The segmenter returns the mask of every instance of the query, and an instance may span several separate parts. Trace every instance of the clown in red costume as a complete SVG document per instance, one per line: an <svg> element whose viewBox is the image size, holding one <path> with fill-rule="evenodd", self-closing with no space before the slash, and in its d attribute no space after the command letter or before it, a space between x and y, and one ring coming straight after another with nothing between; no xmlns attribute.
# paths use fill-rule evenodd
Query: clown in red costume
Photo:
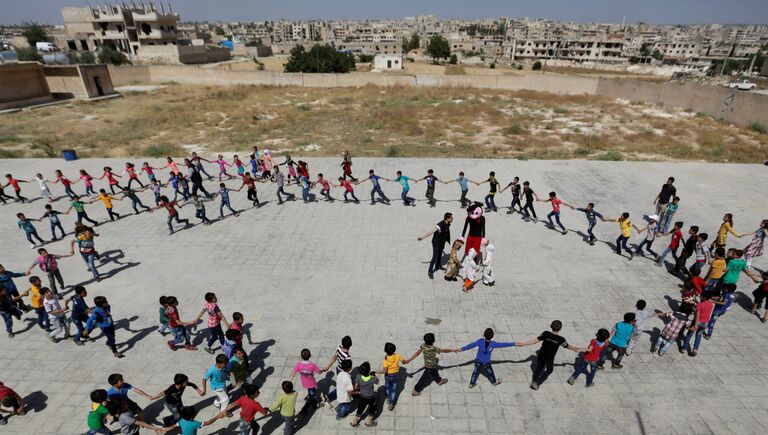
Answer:
<svg viewBox="0 0 768 435"><path fill-rule="evenodd" d="M474 249L478 254L480 252L481 244L485 236L485 218L483 215L483 208L481 203L475 202L466 209L468 214L462 232L462 237L465 242L465 255L469 253L470 249ZM467 229L469 230L467 234Z"/></svg>

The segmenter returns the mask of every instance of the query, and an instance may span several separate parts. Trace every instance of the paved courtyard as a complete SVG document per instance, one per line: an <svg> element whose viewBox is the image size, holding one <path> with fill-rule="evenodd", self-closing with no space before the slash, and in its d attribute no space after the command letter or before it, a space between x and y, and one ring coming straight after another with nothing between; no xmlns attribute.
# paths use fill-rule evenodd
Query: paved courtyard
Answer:
<svg viewBox="0 0 768 435"><path fill-rule="evenodd" d="M498 341L527 340L546 330L553 319L564 321L562 333L573 345L586 347L598 328L609 328L642 297L650 310L667 311L679 295L679 280L640 256L630 261L609 249L619 232L617 223L599 223L596 232L601 242L589 247L578 233L587 227L583 214L564 209L562 220L570 231L566 236L508 214L509 192L496 197L501 212L487 214L487 236L496 244L495 287L478 286L471 294L462 293L460 284L426 278L431 243L415 241L448 211L455 213L452 236L459 237L465 215L458 202L459 186L438 184L435 209L425 203L423 182L411 190L419 205L409 208L400 205L398 184L383 183L392 205L369 205L367 182L355 190L362 204L326 203L276 205L273 184L258 184L261 209L252 209L243 192L232 194L233 205L244 212L207 226L198 225L168 237L165 210L133 216L129 201L115 202L115 210L126 217L98 227L97 249L111 260L99 267L109 278L86 285L90 296L106 295L118 324L117 341L126 358L115 359L100 340L80 348L68 341L52 344L34 325L30 314L16 324L16 339L0 336L0 380L26 397L32 410L24 417L12 417L3 434L85 433L90 390L105 387L109 373L121 372L127 381L152 395L171 385L174 373L185 373L197 384L214 358L203 350L171 352L156 331L159 295L177 295L183 321L198 315L206 291L215 291L229 319L233 311L243 312L252 343L244 345L256 365L262 405L270 406L305 346L312 350L314 362L325 366L343 335L351 335L354 367L367 360L380 367L385 341L393 341L406 359L419 347L424 332L435 332L439 346L457 348L479 338L486 327L494 327ZM567 384L576 354L563 350L557 355L555 372L537 393L528 388L536 346L496 350L494 368L503 383L495 388L482 376L475 389L467 389L474 352L441 356L446 386L431 385L420 398L409 395L423 367L421 358L406 366L408 374L396 411L383 410L376 429L359 428L360 433L764 433L768 387L765 367L768 354L768 328L746 310L746 296L718 324L712 341L704 341L695 359L672 351L663 358L653 358L647 350L664 323L649 318L641 343L619 372L608 368L597 375L595 388L585 390L582 376L574 387ZM604 215L616 216L627 210L639 226L665 179L674 174L681 202L678 218L714 235L725 212L734 213L736 232L752 232L767 213L768 168L757 165L560 161L354 159L354 174L362 177L371 166L381 176L394 178L397 169L412 177L422 177L430 167L440 179L450 179L462 169L470 179L481 180L493 169L504 186L517 174L541 196L554 189L566 202L582 206L591 200ZM16 225L15 212L41 217L45 201L37 200L28 204L0 206L3 242L0 261L9 271L25 271L36 255ZM57 167L72 179L80 167L97 176L106 163L121 172L124 160L10 160L0 160L0 173L31 179L37 171L52 179ZM301 434L352 432L348 419L339 423L326 407L302 422ZM90 276L79 256L60 260L66 284L89 281ZM184 403L198 405L201 420L214 416L211 392L205 398L188 389ZM310 173L339 177L338 159L310 159ZM160 400L153 404L135 395L150 422L159 422L167 413ZM200 433L235 433L237 418L220 420ZM264 433L282 433L281 420L267 417L260 422ZM86 207L91 218L107 219L101 202ZM737 291L750 297L755 285L743 276ZM67 253L69 241L46 244L51 253ZM481 200L488 186L471 186L469 198ZM729 246L744 248L750 239L729 237ZM27 197L37 197L37 183L22 185ZM36 224L40 236L50 238L47 220ZM768 259L762 256L752 265L759 270L768 269ZM207 335L202 323L193 341L199 345ZM181 209L181 215L195 221L192 206ZM53 205L62 212L70 206L64 198ZM72 229L74 215L62 217L66 229ZM218 216L217 202L208 206L208 216ZM150 191L140 193L146 205L152 203ZM541 218L548 211L545 203L536 204ZM138 166L145 160L160 166L159 159L133 159ZM322 375L321 390L330 386L330 378ZM16 278L17 287L25 289L26 278ZM53 185L54 194L62 195L61 185Z"/></svg>

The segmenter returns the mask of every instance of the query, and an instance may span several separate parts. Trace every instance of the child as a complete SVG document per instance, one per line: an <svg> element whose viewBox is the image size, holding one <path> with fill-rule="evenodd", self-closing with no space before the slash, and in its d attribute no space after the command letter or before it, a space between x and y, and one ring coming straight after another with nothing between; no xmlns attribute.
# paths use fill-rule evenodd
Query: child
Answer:
<svg viewBox="0 0 768 435"><path fill-rule="evenodd" d="M109 217L111 221L115 221L115 216L118 220L120 218L120 214L113 212L113 208L112 199L120 201L122 200L119 198L113 198L113 195L107 194L105 189L100 189L99 193L100 193L96 200L90 201L88 202L91 203L97 200L101 200L103 202L106 209Z"/></svg>
<svg viewBox="0 0 768 435"><path fill-rule="evenodd" d="M177 174L178 182L181 189L182 194L184 201L188 201L189 199L190 193L189 180L182 174Z"/></svg>
<svg viewBox="0 0 768 435"><path fill-rule="evenodd" d="M102 389L92 390L90 394L90 400L96 405L89 413L87 419L88 430L87 435L97 435L95 434L111 435L112 432L106 427L105 422L106 418L109 413L106 407L108 399L107 391Z"/></svg>
<svg viewBox="0 0 768 435"><path fill-rule="evenodd" d="M13 317L20 321L22 312L17 307L17 303L21 300L22 296L18 295L15 296L9 295L8 291L4 286L0 286L0 315L4 321L7 334L9 338L14 338L15 334L13 332Z"/></svg>
<svg viewBox="0 0 768 435"><path fill-rule="evenodd" d="M229 327L231 329L233 329L241 333L241 334L244 333L243 328L244 318L241 312L234 312L233 315L233 320Z"/></svg>
<svg viewBox="0 0 768 435"><path fill-rule="evenodd" d="M434 380L439 385L443 385L449 381L441 377L439 373L438 364L439 359L438 354L442 353L457 352L461 349L442 349L434 345L436 336L432 333L426 333L423 338L424 343L419 348L412 357L404 361L403 364L407 364L414 360L420 354L424 354L424 370L419 380L412 391L412 396L419 396L424 389Z"/></svg>
<svg viewBox="0 0 768 435"><path fill-rule="evenodd" d="M697 303L695 308L693 321L684 339L684 348L688 351L688 355L692 357L696 357L701 340L701 338L707 327L714 311L714 303L710 300L711 295L706 292L701 294L701 302ZM693 348L690 345L690 341L695 333L695 338Z"/></svg>
<svg viewBox="0 0 768 435"><path fill-rule="evenodd" d="M4 188L9 186L9 185L13 187L17 200L18 201L23 203L28 201L28 199L21 195L21 188L19 183L28 183L28 181L14 178L11 174L6 174L5 176L8 181L3 187Z"/></svg>
<svg viewBox="0 0 768 435"><path fill-rule="evenodd" d="M6 194L4 190L4 186L1 181L0 184L0 202L1 200L3 204L7 204L6 198L7 199L13 199L13 197Z"/></svg>
<svg viewBox="0 0 768 435"><path fill-rule="evenodd" d="M519 183L519 177L515 176L512 182L511 182L499 192L499 194L503 193L506 189L511 188L512 197L512 201L507 214L512 214L515 209L516 204L522 214L522 205L520 201L521 191L521 186Z"/></svg>
<svg viewBox="0 0 768 435"><path fill-rule="evenodd" d="M115 398L119 398L126 402L128 409L129 409L139 416L139 420L143 420L142 409L132 400L128 396L128 392L132 391L150 400L154 400L154 398L146 393L144 391L125 382L122 374L118 373L109 374L108 383L112 386L106 391L110 400L114 400Z"/></svg>
<svg viewBox="0 0 768 435"><path fill-rule="evenodd" d="M550 324L551 331L545 331L536 338L517 344L520 347L535 344L541 342L542 344L538 352L536 369L534 370L532 382L529 386L532 390L538 390L540 386L554 370L554 359L560 347L576 352L585 351L585 349L578 348L570 345L565 338L560 335L560 331L562 328L562 321L556 320Z"/></svg>
<svg viewBox="0 0 768 435"><path fill-rule="evenodd" d="M247 356L243 347L239 345L234 348L233 353L228 362L228 370L231 374L234 381L232 387L236 388L242 385L246 386L252 382L252 380L249 375Z"/></svg>
<svg viewBox="0 0 768 435"><path fill-rule="evenodd" d="M729 232L736 237L740 237L743 235L737 234L733 228L733 215L730 213L726 213L723 218L723 222L719 228L718 233L712 243L710 247L710 252L713 253L716 248L721 248L725 249L727 242L727 236Z"/></svg>
<svg viewBox="0 0 768 435"><path fill-rule="evenodd" d="M74 341L76 345L81 346L85 344L81 339L85 330L85 323L88 318L90 310L86 301L87 292L84 286L76 286L74 290L74 295L65 300L65 308L68 308L70 302L72 303L71 320L76 327L77 331L74 337Z"/></svg>
<svg viewBox="0 0 768 435"><path fill-rule="evenodd" d="M171 173L168 180L168 184L174 191L174 201L176 201L180 192L179 187L180 187L179 182L179 178L177 174L173 173Z"/></svg>
<svg viewBox="0 0 768 435"><path fill-rule="evenodd" d="M385 203L389 205L390 201L386 196L381 189L380 180L390 181L391 180L379 176L375 174L373 169L371 169L368 176L367 180L371 182L372 186L370 193L371 205L375 205L376 202L374 198L374 194L378 194L379 198ZM357 184L366 180L363 180L356 183Z"/></svg>
<svg viewBox="0 0 768 435"><path fill-rule="evenodd" d="M650 350L654 357L662 357L667 351L670 345L674 342L678 342L678 347L682 349L680 336L682 330L690 324L688 319L692 311L692 304L681 304L679 310L665 313L658 313L657 316L668 321Z"/></svg>
<svg viewBox="0 0 768 435"><path fill-rule="evenodd" d="M288 381L283 381L281 385L282 393L276 400L272 406L268 408L269 413L279 411L284 421L283 435L290 435L294 432L295 407L298 395L298 393L294 391L292 382Z"/></svg>
<svg viewBox="0 0 768 435"><path fill-rule="evenodd" d="M660 218L656 215L650 215L646 218L648 219L648 224L643 228L638 231L638 233L645 231L646 233L646 237L637 247L635 251L635 255L643 255L643 246L647 249L648 253L652 254L657 260L658 254L651 249L651 247L657 235L658 227L657 221Z"/></svg>
<svg viewBox="0 0 768 435"><path fill-rule="evenodd" d="M463 351L461 352L477 347L476 357L474 363L474 368L470 379L469 388L474 388L481 371L484 371L492 385L496 386L501 383L501 379L497 379L491 364L491 359L492 351L497 348L513 347L517 344L514 342L498 342L492 341L494 334L493 329L487 328L484 332L483 337L475 341L464 346L459 350Z"/></svg>
<svg viewBox="0 0 768 435"><path fill-rule="evenodd" d="M575 208L571 205L558 198L556 192L553 191L549 193L549 198L545 200L540 200L537 196L535 201L546 202L550 202L552 207L552 211L547 214L548 226L551 230L555 228L554 224L551 219L554 215L556 223L560 226L562 235L566 235L568 231L564 227L560 220L560 204L564 205L573 209Z"/></svg>
<svg viewBox="0 0 768 435"><path fill-rule="evenodd" d="M159 325L157 331L163 336L174 331L169 327L169 319L166 313L166 310L168 306L166 296L160 296L159 301L160 306L159 311Z"/></svg>
<svg viewBox="0 0 768 435"><path fill-rule="evenodd" d="M695 271L700 273L702 269L710 260L710 256L709 249L707 246L706 241L708 238L708 233L702 233L698 235L698 240L696 244L695 251L695 260L694 264L690 267L690 273L693 273Z"/></svg>
<svg viewBox="0 0 768 435"><path fill-rule="evenodd" d="M70 257L74 254L72 253L64 255L49 254L47 250L41 247L38 251L39 255L29 268L26 274L30 274L35 265L39 266L42 271L46 273L50 284L50 287L54 294L58 294L56 283L56 280L62 288L67 288L64 284L62 276L59 269L58 260L66 257Z"/></svg>
<svg viewBox="0 0 768 435"><path fill-rule="evenodd" d="M98 296L94 298L94 307L86 322L86 330L83 334L84 337L88 338L92 330L97 326L101 329L102 333L106 338L106 343L110 348L116 358L123 358L123 354L116 349L115 332L111 314L111 309L106 298L102 296Z"/></svg>
<svg viewBox="0 0 768 435"><path fill-rule="evenodd" d="M211 389L218 397L214 400L213 405L221 410L226 412L227 405L229 404L229 399L227 391L227 384L230 373L227 369L228 359L226 355L220 354L215 357L215 364L208 368L204 376L202 383L202 388L203 394L205 394L208 381L210 380Z"/></svg>
<svg viewBox="0 0 768 435"><path fill-rule="evenodd" d="M96 195L93 186L93 177L84 170L80 169L79 171L80 175L78 179L73 184L78 182L81 180L83 181L86 188L85 194L88 196Z"/></svg>
<svg viewBox="0 0 768 435"><path fill-rule="evenodd" d="M243 163L240 159L238 155L234 155L233 158L233 164L237 171L237 175L241 177L243 177L246 172L245 167Z"/></svg>
<svg viewBox="0 0 768 435"><path fill-rule="evenodd" d="M631 235L631 227L638 231L640 229L629 220L630 214L626 212L617 218L605 218L606 221L611 221L619 223L620 227L620 234L616 241L616 251L617 255L622 255L622 244L624 249L629 255L629 260L632 260L633 256L633 251L626 245Z"/></svg>
<svg viewBox="0 0 768 435"><path fill-rule="evenodd" d="M260 392L258 387L254 385L246 385L244 388L244 395L242 396L233 403L228 405L226 409L219 413L217 417L222 417L236 408L240 407L240 419L238 425L241 435L258 434L259 426L255 418L257 412L263 415L267 415L267 410L263 408L259 402L255 400L258 396Z"/></svg>
<svg viewBox="0 0 768 435"><path fill-rule="evenodd" d="M287 154L283 163L276 165L276 167L282 165L287 165L288 169L288 177L287 175L288 184L290 184L292 178L297 181L297 174L295 168L296 163L292 160L291 155ZM257 155L258 158L258 154Z"/></svg>
<svg viewBox="0 0 768 435"><path fill-rule="evenodd" d="M229 358L233 357L235 348L242 345L242 335L239 330L229 329L225 333L225 338L224 342L221 347L221 351Z"/></svg>
<svg viewBox="0 0 768 435"><path fill-rule="evenodd" d="M435 182L441 181L434 175L434 171L431 169L429 169L426 176L416 181L417 182L424 180L426 180L427 184L427 189L425 195L431 207L435 207L437 201L434 196L435 188Z"/></svg>
<svg viewBox="0 0 768 435"><path fill-rule="evenodd" d="M111 168L107 166L103 168L104 172L98 179L102 179L106 177L112 194L115 194L115 188L122 190L122 188L119 184L118 180L115 178L120 178L122 177L113 173Z"/></svg>
<svg viewBox="0 0 768 435"><path fill-rule="evenodd" d="M583 356L583 363L577 366L574 372L567 381L572 386L581 373L586 373L587 378L586 381L586 387L589 388L594 386L594 380L597 370L597 363L601 353L605 347L610 334L607 329L602 328L597 331L596 337L592 339Z"/></svg>
<svg viewBox="0 0 768 435"><path fill-rule="evenodd" d="M71 199L75 194L71 187L72 181L63 175L62 170L55 170L56 180L53 182L54 184L61 183L64 188L66 195Z"/></svg>
<svg viewBox="0 0 768 435"><path fill-rule="evenodd" d="M165 300L167 305L165 312L169 320L169 325L173 332L174 339L167 342L168 347L173 351L176 351L178 345L184 342L184 349L196 352L197 348L191 344L189 334L186 328L186 326L196 325L197 320L190 322L185 322L181 321L178 311L178 299L174 296L167 296Z"/></svg>
<svg viewBox="0 0 768 435"><path fill-rule="evenodd" d="M112 399L111 402L120 404L117 412L120 425L120 430L121 434L129 434L138 435L140 430L139 428L151 429L158 433L162 432L163 429L141 421L140 417L131 409L126 401L117 399Z"/></svg>
<svg viewBox="0 0 768 435"><path fill-rule="evenodd" d="M601 356L598 362L598 369L603 369L606 358L611 357L613 369L622 369L621 361L624 356L631 337L635 330L635 313L625 313L622 322L618 322L614 325L609 343L606 350ZM614 351L618 352L618 357L614 358L613 353Z"/></svg>
<svg viewBox="0 0 768 435"><path fill-rule="evenodd" d="M137 182L141 188L145 187L143 183L138 179L138 174L136 173L136 169L134 163L126 162L124 171L123 171L122 175L128 174L129 180L127 186L130 190L132 182ZM125 190L125 188L122 189Z"/></svg>
<svg viewBox="0 0 768 435"><path fill-rule="evenodd" d="M28 290L21 294L21 296L30 296L30 306L35 310L37 317L37 325L46 332L50 330L50 323L44 304L43 288L39 277L35 276L32 276L28 279L31 285Z"/></svg>
<svg viewBox="0 0 768 435"><path fill-rule="evenodd" d="M227 207L231 211L234 216L239 216L239 213L231 207L230 201L229 192L234 190L226 187L225 183L219 183L219 189L217 194L220 198L220 218L224 219L224 208Z"/></svg>
<svg viewBox="0 0 768 435"><path fill-rule="evenodd" d="M156 176L154 172L155 168L151 166L150 166L148 162L144 162L141 169L141 172L146 174L150 183L154 182L156 180Z"/></svg>
<svg viewBox="0 0 768 435"><path fill-rule="evenodd" d="M526 202L523 207L522 211L524 215L524 220L529 221L531 214L535 223L537 222L537 216L535 210L533 206L534 201L535 193L530 187L529 181L524 181L522 195L525 196Z"/></svg>
<svg viewBox="0 0 768 435"><path fill-rule="evenodd" d="M168 156L166 158L167 163L163 166L156 169L162 169L169 168L171 174L175 174L177 175L181 173L181 172L178 166L178 163L175 162L172 157Z"/></svg>
<svg viewBox="0 0 768 435"><path fill-rule="evenodd" d="M358 427L360 421L367 409L368 416L364 426L370 427L377 426L374 420L376 412L376 385L379 381L375 373L371 371L370 363L366 361L359 366L358 373L355 379L355 391L352 393L360 396L355 418L349 423L353 427Z"/></svg>
<svg viewBox="0 0 768 435"><path fill-rule="evenodd" d="M285 177L283 173L279 169L279 165L274 166L275 174L275 179L277 187L276 195L278 200L278 204L283 204L283 200L281 194L286 196L288 200L292 201L296 199L295 195L292 193L288 193L284 191L285 181Z"/></svg>
<svg viewBox="0 0 768 435"><path fill-rule="evenodd" d="M494 199L498 189L499 184L495 177L495 171L490 171L488 179L482 182L476 184L478 185L488 183L490 187L488 195L485 196L486 211L491 211L498 212Z"/></svg>
<svg viewBox="0 0 768 435"><path fill-rule="evenodd" d="M350 151L346 150L342 154L342 160L341 166L343 171L343 175L342 179L345 180L348 176L351 181L356 183L359 180L353 176L351 168L352 166Z"/></svg>
<svg viewBox="0 0 768 435"><path fill-rule="evenodd" d="M76 212L77 216L76 223L82 223L83 219L87 221L97 227L98 222L90 218L87 214L84 208L85 202L81 201L79 195L74 195L70 207L65 214L68 214L73 208Z"/></svg>
<svg viewBox="0 0 768 435"><path fill-rule="evenodd" d="M154 179L151 183L149 187L149 188L153 193L155 201L156 206L160 205L161 191L162 184L156 179Z"/></svg>
<svg viewBox="0 0 768 435"><path fill-rule="evenodd" d="M318 173L318 179L314 183L314 185L321 184L322 188L320 193L325 197L325 201L334 202L334 198L330 197L330 192L331 184L324 178L322 173Z"/></svg>
<svg viewBox="0 0 768 435"><path fill-rule="evenodd" d="M719 317L727 313L730 309L735 298L734 294L736 287L734 284L729 284L724 286L722 295L718 300L714 300L715 307L711 317L708 323L706 332L704 334L704 338L708 340L711 338L715 325Z"/></svg>
<svg viewBox="0 0 768 435"><path fill-rule="evenodd" d="M348 359L340 362L340 370L337 374L336 387L338 402L336 420L340 420L344 419L350 410L354 388L350 373L352 366L352 361Z"/></svg>
<svg viewBox="0 0 768 435"><path fill-rule="evenodd" d="M224 333L221 327L221 322L223 322L226 329L229 329L229 325L222 312L217 304L217 298L215 294L211 292L207 292L204 297L206 302L203 308L192 323L196 325L206 312L208 316L207 327L208 325L209 336L207 346L203 349L210 354L215 354L211 347L216 342L217 338L221 344L224 345Z"/></svg>
<svg viewBox="0 0 768 435"><path fill-rule="evenodd" d="M49 182L42 174L38 173L35 175L35 179L38 183L40 188L40 194L41 198L47 198L49 202L53 202L53 199L48 183Z"/></svg>
<svg viewBox="0 0 768 435"><path fill-rule="evenodd" d="M251 201L254 207L260 207L260 203L257 196L257 192L255 184L255 180L252 178L250 174L246 173L242 176L242 181L243 183L241 187L237 189L238 192L242 190L242 188L247 186L247 199Z"/></svg>
<svg viewBox="0 0 768 435"><path fill-rule="evenodd" d="M673 218L675 214L679 207L680 198L675 196L673 199L673 201L666 206L666 211L662 214L661 218L663 222L661 224L661 233L666 234L669 229L670 223L673 222Z"/></svg>
<svg viewBox="0 0 768 435"><path fill-rule="evenodd" d="M402 187L401 198L405 206L415 206L415 199L409 197L408 195L410 188L409 182L412 180L411 178L402 174L402 171L397 171L396 173L397 177L391 181L400 183Z"/></svg>
<svg viewBox="0 0 768 435"><path fill-rule="evenodd" d="M166 432L178 428L183 435L197 435L198 429L213 424L219 417L219 413L210 419L203 422L196 420L197 412L196 408L193 406L186 406L181 411L181 418L178 423L170 427L163 429Z"/></svg>
<svg viewBox="0 0 768 435"><path fill-rule="evenodd" d="M211 201L207 198L200 198L196 193L192 193L192 203L195 207L195 217L201 220L204 225L210 225L211 221L205 214L205 206L204 201Z"/></svg>
<svg viewBox="0 0 768 435"><path fill-rule="evenodd" d="M335 371L337 375L341 372L341 363L347 360L351 361L350 350L352 344L352 340L350 336L345 336L341 339L341 343L337 348L334 355L328 363L322 370L326 372L330 370L334 363L336 363ZM329 404L336 396L336 392L335 390L326 395L321 393L322 400L328 403L332 410L333 406Z"/></svg>
<svg viewBox="0 0 768 435"><path fill-rule="evenodd" d="M356 196L355 197L354 190L352 184L343 177L338 177L339 185L332 185L335 187L343 187L345 190L343 194L345 203L349 202L348 195L352 195L352 199L356 204L360 202Z"/></svg>
<svg viewBox="0 0 768 435"><path fill-rule="evenodd" d="M67 321L65 315L68 310L61 307L58 297L49 288L43 288L42 293L44 297L44 306L49 320L52 326L52 328L47 337L54 343L58 341L56 336L63 331L65 340L69 338L69 325Z"/></svg>
<svg viewBox="0 0 768 435"><path fill-rule="evenodd" d="M227 175L228 179L232 179L234 177L226 172L226 167L231 167L232 165L226 162L221 154L219 154L216 160L212 161L212 163L215 163L219 165L219 172L218 177L219 181L222 181L222 175Z"/></svg>
<svg viewBox="0 0 768 435"><path fill-rule="evenodd" d="M665 233L659 236L663 237L671 234L671 240L669 245L662 253L658 258L656 263L659 267L663 265L664 260L669 253L672 253L673 258L677 261L677 251L679 247L680 241L683 237L682 228L684 225L684 223L679 221L675 222L673 230L669 233L663 232Z"/></svg>
<svg viewBox="0 0 768 435"><path fill-rule="evenodd" d="M442 183L447 184L454 182L456 182L459 184L461 191L461 199L460 197L461 208L465 208L473 203L473 202L465 197L468 193L468 183L471 182L475 184L479 184L469 179L464 177L464 172L459 172L458 178Z"/></svg>
<svg viewBox="0 0 768 435"><path fill-rule="evenodd" d="M752 313L757 315L757 310L761 308L762 302L768 298L768 270L762 274L762 281L758 287L753 291L754 302L751 311ZM764 314L760 319L762 323L766 323L768 316L768 303L767 301Z"/></svg>
<svg viewBox="0 0 768 435"><path fill-rule="evenodd" d="M171 201L164 195L160 197L160 203L155 209L162 207L168 211L167 225L169 230L170 235L174 235L174 230L172 224L174 220L178 223L183 223L187 229L191 225L188 219L180 219L178 209L177 211L175 207L177 206L182 209L183 205L177 204L176 201Z"/></svg>
<svg viewBox="0 0 768 435"><path fill-rule="evenodd" d="M171 412L171 416L165 419L165 424L168 425L178 422L181 418L181 413L184 407L182 399L182 395L187 387L195 389L201 397L204 393L196 384L189 382L188 377L184 374L179 373L174 376L173 383L161 393L164 397L165 406L168 411Z"/></svg>
<svg viewBox="0 0 768 435"><path fill-rule="evenodd" d="M208 180L212 180L213 178L204 168L202 162L206 162L211 163L211 161L207 159L200 157L196 152L192 152L191 158L190 159L194 166L197 171L201 174L205 174Z"/></svg>
<svg viewBox="0 0 768 435"><path fill-rule="evenodd" d="M651 312L645 311L646 305L646 300L641 299L636 302L635 320L633 333L632 331L629 344L627 347L625 355L629 357L638 343L638 339L643 332L643 328L646 321L651 315Z"/></svg>
<svg viewBox="0 0 768 435"><path fill-rule="evenodd" d="M689 229L689 238L685 242L681 253L676 262L672 273L681 273L685 275L689 274L689 272L685 265L689 257L694 254L698 240L698 236L699 226L691 226Z"/></svg>
<svg viewBox="0 0 768 435"><path fill-rule="evenodd" d="M39 237L36 229L31 222L34 219L29 219L22 213L17 213L18 223L17 221L17 226L24 231L26 237L30 244L31 249L37 246L32 238L37 239L37 240L41 245L45 243L43 239Z"/></svg>
<svg viewBox="0 0 768 435"><path fill-rule="evenodd" d="M323 404L317 391L317 382L315 378L315 374L320 374L325 372L314 363L310 361L311 355L310 350L305 348L301 351L300 355L302 360L296 363L292 371L291 377L288 380L292 382L298 372L300 375L302 386L307 389L307 395L305 398L306 403L305 408L310 405L319 408L323 406Z"/></svg>
<svg viewBox="0 0 768 435"><path fill-rule="evenodd" d="M487 286L495 286L495 279L492 274L493 270L493 259L495 252L495 246L490 243L488 239L485 239L483 244L485 248L484 254L482 257L483 259L480 265L483 269L482 279L482 283Z"/></svg>
<svg viewBox="0 0 768 435"><path fill-rule="evenodd" d="M458 254L463 246L463 242L461 239L457 239L452 243L451 251L445 273L444 279L448 281L457 281L457 277L459 270L461 264L458 258Z"/></svg>
<svg viewBox="0 0 768 435"><path fill-rule="evenodd" d="M144 205L139 198L134 190L129 187L124 187L123 192L124 196L129 198L132 202L132 207L136 215L140 213L138 207L142 208L146 211L150 211L150 207Z"/></svg>
<svg viewBox="0 0 768 435"><path fill-rule="evenodd" d="M61 214L68 214L68 212L63 213L58 211L54 210L50 204L45 204L45 212L38 221L44 218L48 218L50 222L50 227L52 235L52 241L57 240L56 229L57 227L60 231L62 240L66 234L61 224L59 216Z"/></svg>
<svg viewBox="0 0 768 435"><path fill-rule="evenodd" d="M385 375L385 387L389 411L393 411L395 407L397 396L398 377L400 369L400 363L405 364L401 355L396 352L396 346L390 342L386 342L384 348L384 350L386 355L383 362L381 371L379 371Z"/></svg>
<svg viewBox="0 0 768 435"><path fill-rule="evenodd" d="M739 250L733 250L734 255L732 259L727 262L727 267L724 275L722 278L723 285L728 284L737 285L740 274L742 271L750 277L755 283L759 282L758 276L749 270L746 261L742 259L745 251Z"/></svg>
<svg viewBox="0 0 768 435"><path fill-rule="evenodd" d="M596 225L598 217L601 221L605 220L602 214L594 210L594 203L589 203L586 208L576 208L576 210L585 213L588 221L587 231L588 237L587 241L590 245L594 245L597 239L593 232L593 230Z"/></svg>
<svg viewBox="0 0 768 435"><path fill-rule="evenodd" d="M720 280L725 273L726 266L725 253L725 248L716 248L714 253L715 257L711 263L705 279L707 281L707 285L714 288L719 288Z"/></svg>
<svg viewBox="0 0 768 435"><path fill-rule="evenodd" d="M468 293L472 288L475 284L475 274L480 268L476 262L475 264L475 257L478 255L474 248L470 248L467 254L461 264L462 269L462 273L464 276L464 293Z"/></svg>

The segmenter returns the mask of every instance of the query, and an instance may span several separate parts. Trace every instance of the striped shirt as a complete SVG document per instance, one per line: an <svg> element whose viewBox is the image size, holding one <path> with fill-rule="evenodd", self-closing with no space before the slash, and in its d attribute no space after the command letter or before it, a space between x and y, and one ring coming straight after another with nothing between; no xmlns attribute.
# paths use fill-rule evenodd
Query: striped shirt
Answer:
<svg viewBox="0 0 768 435"><path fill-rule="evenodd" d="M339 346L336 350L335 356L336 356L337 361L336 368L336 372L337 374L342 371L341 366L342 361L344 361L350 359L350 357L349 350Z"/></svg>

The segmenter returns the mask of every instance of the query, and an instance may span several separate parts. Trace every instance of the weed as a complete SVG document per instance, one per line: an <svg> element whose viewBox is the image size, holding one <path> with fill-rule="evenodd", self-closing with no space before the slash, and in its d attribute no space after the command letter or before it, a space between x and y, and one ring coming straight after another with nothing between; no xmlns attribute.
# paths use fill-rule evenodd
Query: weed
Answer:
<svg viewBox="0 0 768 435"><path fill-rule="evenodd" d="M553 110L554 113L559 114L566 114L570 112L567 109L559 107L555 107Z"/></svg>
<svg viewBox="0 0 768 435"><path fill-rule="evenodd" d="M592 160L607 161L621 161L626 160L624 156L621 152L614 150L609 150L605 152L594 156L593 155Z"/></svg>
<svg viewBox="0 0 768 435"><path fill-rule="evenodd" d="M302 104L298 106L298 108L300 111L307 112L311 111L311 109L309 105L305 104Z"/></svg>
<svg viewBox="0 0 768 435"><path fill-rule="evenodd" d="M19 151L15 150L9 150L1 148L0 149L0 158L17 158L21 157L21 153Z"/></svg>
<svg viewBox="0 0 768 435"><path fill-rule="evenodd" d="M18 137L14 136L0 136L0 143L20 142L20 140Z"/></svg>
<svg viewBox="0 0 768 435"><path fill-rule="evenodd" d="M507 135L516 135L523 134L526 130L518 124L514 123L504 129L504 133Z"/></svg>
<svg viewBox="0 0 768 435"><path fill-rule="evenodd" d="M751 130L762 134L768 133L768 129L765 125L758 122L754 122L750 124L750 126Z"/></svg>
<svg viewBox="0 0 768 435"><path fill-rule="evenodd" d="M399 149L395 146L389 146L386 150L385 155L390 158L399 156L401 154L400 153Z"/></svg>

